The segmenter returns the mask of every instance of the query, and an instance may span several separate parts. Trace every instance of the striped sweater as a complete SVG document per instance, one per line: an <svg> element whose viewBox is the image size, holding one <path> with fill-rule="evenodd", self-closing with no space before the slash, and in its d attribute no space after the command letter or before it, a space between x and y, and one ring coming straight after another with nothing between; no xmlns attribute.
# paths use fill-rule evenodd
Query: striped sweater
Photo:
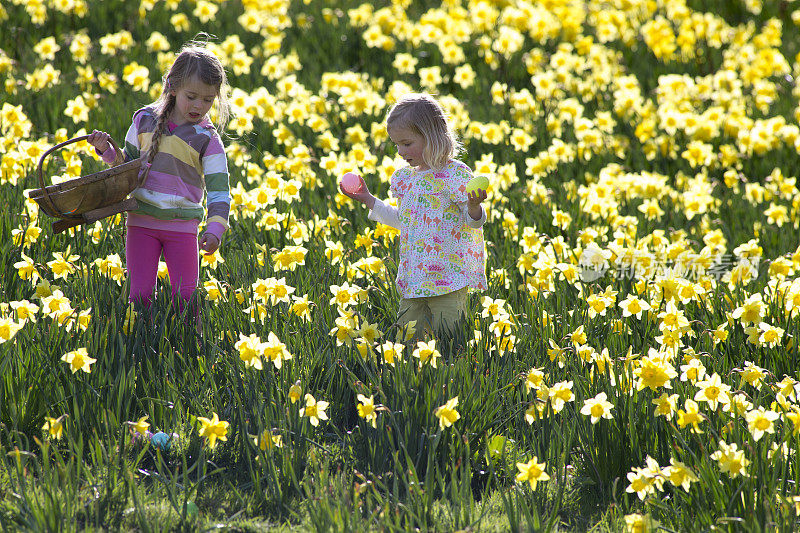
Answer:
<svg viewBox="0 0 800 533"><path fill-rule="evenodd" d="M219 134L206 116L199 124L171 125L162 135L159 150L154 159L147 179L143 186L133 191L132 196L137 200L139 208L128 213L127 225L190 233L196 233L200 222L204 216L203 198L205 192L207 215L206 231L220 238L227 228L231 199L226 155ZM126 135L124 152L126 161L136 159L149 148L157 120L150 105L137 111Z"/></svg>

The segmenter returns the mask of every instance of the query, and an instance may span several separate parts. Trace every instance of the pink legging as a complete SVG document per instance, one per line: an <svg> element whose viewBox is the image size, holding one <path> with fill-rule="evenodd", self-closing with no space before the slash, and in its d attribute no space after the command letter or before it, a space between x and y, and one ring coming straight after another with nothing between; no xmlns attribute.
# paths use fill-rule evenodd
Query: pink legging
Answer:
<svg viewBox="0 0 800 533"><path fill-rule="evenodd" d="M179 291L181 299L178 303L182 309L184 302L189 300L196 289L199 277L199 259L198 240L195 234L164 230L159 230L129 225L127 229L126 248L126 257L130 287L129 302L142 302L147 308L152 304L154 290L157 279L158 265L162 252L168 269L172 292L172 299Z"/></svg>

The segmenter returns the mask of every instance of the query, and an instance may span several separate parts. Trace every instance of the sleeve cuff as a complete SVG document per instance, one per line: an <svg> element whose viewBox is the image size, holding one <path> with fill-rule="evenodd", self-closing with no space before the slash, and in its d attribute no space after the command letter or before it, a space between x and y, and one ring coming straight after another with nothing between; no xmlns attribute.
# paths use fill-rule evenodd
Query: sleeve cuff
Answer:
<svg viewBox="0 0 800 533"><path fill-rule="evenodd" d="M487 215L483 205L481 205L481 215L480 219L476 220L472 218L467 209L466 216L467 225L475 229L481 228L485 223L487 219Z"/></svg>
<svg viewBox="0 0 800 533"><path fill-rule="evenodd" d="M95 151L102 159L102 160L108 164L113 164L116 159L117 154L113 147L109 143L109 147L102 153L99 152L95 146Z"/></svg>
<svg viewBox="0 0 800 533"><path fill-rule="evenodd" d="M223 235L225 231L225 226L218 222L211 222L206 225L205 232L210 233L215 236L221 241Z"/></svg>
<svg viewBox="0 0 800 533"><path fill-rule="evenodd" d="M372 208L368 214L368 219L374 221L379 222L383 222L384 217L380 216L385 212L385 206L381 200L376 198Z"/></svg>

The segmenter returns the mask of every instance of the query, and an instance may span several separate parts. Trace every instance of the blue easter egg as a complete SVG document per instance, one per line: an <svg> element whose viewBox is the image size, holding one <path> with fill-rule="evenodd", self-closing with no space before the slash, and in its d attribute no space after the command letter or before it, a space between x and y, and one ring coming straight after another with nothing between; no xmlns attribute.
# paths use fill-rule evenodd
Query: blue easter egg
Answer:
<svg viewBox="0 0 800 533"><path fill-rule="evenodd" d="M158 448L163 452L167 452L170 448L172 443L170 439L170 436L163 432L157 432L151 437L151 441L152 445Z"/></svg>

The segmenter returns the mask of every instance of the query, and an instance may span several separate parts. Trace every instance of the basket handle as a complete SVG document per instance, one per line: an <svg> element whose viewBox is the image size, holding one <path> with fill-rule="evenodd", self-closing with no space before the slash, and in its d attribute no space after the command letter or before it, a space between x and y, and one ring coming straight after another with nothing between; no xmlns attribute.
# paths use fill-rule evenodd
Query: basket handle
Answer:
<svg viewBox="0 0 800 533"><path fill-rule="evenodd" d="M67 145L85 140L91 135L82 135L60 143L47 150L40 158L38 165L38 175L41 188L50 206L54 211L58 211L55 207L46 188L43 177L43 165L45 158L53 152ZM111 136L108 140L117 155L120 151L120 150L117 144Z"/></svg>

